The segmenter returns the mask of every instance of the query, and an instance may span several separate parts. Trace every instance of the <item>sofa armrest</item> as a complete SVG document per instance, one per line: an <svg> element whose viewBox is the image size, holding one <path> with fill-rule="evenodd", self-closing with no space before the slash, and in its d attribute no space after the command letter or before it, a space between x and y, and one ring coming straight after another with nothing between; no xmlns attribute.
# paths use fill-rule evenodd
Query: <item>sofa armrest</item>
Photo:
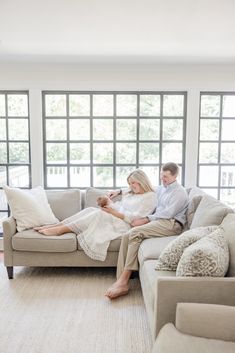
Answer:
<svg viewBox="0 0 235 353"><path fill-rule="evenodd" d="M174 324L175 323L176 309L177 303L201 303L218 304L235 306L235 277L228 278L190 277L162 277L157 281L154 308L154 329L153 333L155 338L159 331L165 324L170 322Z"/></svg>
<svg viewBox="0 0 235 353"><path fill-rule="evenodd" d="M195 336L204 337L213 339L217 339L227 341L235 341L235 307L233 306L218 305L212 304L186 303L178 303L176 311L176 320L175 325L178 330L183 333Z"/></svg>
<svg viewBox="0 0 235 353"><path fill-rule="evenodd" d="M14 218L12 217L10 217L3 221L3 232L4 252L4 264L7 266L12 266L13 262L12 255L13 248L12 250L12 238L17 231L16 228L16 222Z"/></svg>

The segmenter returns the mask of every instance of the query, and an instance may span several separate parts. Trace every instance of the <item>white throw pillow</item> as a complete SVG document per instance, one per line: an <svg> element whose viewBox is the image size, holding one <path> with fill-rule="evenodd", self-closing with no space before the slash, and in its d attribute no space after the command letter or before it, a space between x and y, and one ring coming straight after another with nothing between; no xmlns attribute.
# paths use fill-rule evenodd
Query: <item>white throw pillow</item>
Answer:
<svg viewBox="0 0 235 353"><path fill-rule="evenodd" d="M11 211L12 216L16 219L17 229L19 232L30 228L47 224L51 224L58 223L58 219L54 215L49 205L45 191L42 187L38 187L28 190L24 190L17 188L12 188L5 185L3 188L6 194L7 198Z"/></svg>
<svg viewBox="0 0 235 353"><path fill-rule="evenodd" d="M176 276L200 276L223 277L227 273L229 262L229 251L227 242L224 236L224 232L222 228L218 228L217 230L195 242L195 243L190 246L186 248L178 264L176 272Z"/></svg>

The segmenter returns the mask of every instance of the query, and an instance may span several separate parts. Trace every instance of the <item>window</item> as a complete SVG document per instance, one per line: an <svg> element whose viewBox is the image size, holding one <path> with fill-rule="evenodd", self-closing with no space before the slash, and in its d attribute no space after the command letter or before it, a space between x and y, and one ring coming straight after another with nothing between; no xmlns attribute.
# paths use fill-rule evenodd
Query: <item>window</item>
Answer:
<svg viewBox="0 0 235 353"><path fill-rule="evenodd" d="M0 233L2 233L2 222L4 218L8 217L9 212L5 195L1 187L6 184L15 187L20 187L27 188L31 187L30 149L29 134L29 119L28 96L28 92L0 91Z"/></svg>
<svg viewBox="0 0 235 353"><path fill-rule="evenodd" d="M126 176L137 167L144 169L156 186L159 182L159 166L168 161L175 161L182 167L184 163L185 130L186 118L186 92L181 92L57 92L43 92L44 151L45 188L59 188L74 187L85 188L90 186L108 188L126 186Z"/></svg>
<svg viewBox="0 0 235 353"><path fill-rule="evenodd" d="M223 93L201 93L200 116L199 149L198 165L199 169L198 176L198 185L214 196L232 207L235 207L235 127L235 93Z"/></svg>

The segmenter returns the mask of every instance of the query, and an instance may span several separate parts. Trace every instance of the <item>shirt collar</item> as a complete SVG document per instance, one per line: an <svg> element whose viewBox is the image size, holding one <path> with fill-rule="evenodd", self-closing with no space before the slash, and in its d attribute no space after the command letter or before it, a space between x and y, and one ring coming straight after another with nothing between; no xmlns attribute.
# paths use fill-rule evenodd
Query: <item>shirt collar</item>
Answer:
<svg viewBox="0 0 235 353"><path fill-rule="evenodd" d="M164 186L166 190L170 190L173 189L178 185L177 181L175 181L170 184L166 186L162 185Z"/></svg>

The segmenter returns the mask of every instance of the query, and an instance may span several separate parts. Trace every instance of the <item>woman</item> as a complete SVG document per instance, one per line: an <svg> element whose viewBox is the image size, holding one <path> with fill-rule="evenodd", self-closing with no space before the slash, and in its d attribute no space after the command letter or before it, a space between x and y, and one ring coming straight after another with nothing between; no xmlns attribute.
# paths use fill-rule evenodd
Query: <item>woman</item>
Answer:
<svg viewBox="0 0 235 353"><path fill-rule="evenodd" d="M153 212L156 206L156 195L150 182L146 174L141 170L137 169L128 176L127 181L129 185L129 189L123 193L121 201L113 202L108 202L106 206L100 208L90 207L85 209L55 225L40 227L34 229L45 235L61 235L72 231L78 235L78 242L86 254L93 259L103 261L105 260L110 241L127 232L131 227L131 222L135 219L145 217ZM119 193L114 191L107 194L112 199Z"/></svg>

